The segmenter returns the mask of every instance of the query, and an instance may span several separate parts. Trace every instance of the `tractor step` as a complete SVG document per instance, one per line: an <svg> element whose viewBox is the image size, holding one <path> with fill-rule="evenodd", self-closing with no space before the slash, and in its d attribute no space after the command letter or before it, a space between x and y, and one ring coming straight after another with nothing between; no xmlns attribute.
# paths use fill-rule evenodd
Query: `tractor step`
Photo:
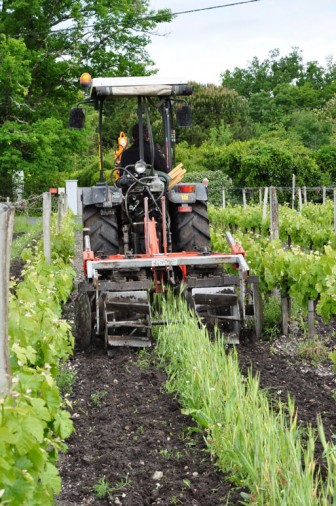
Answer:
<svg viewBox="0 0 336 506"><path fill-rule="evenodd" d="M108 336L107 341L108 348L109 347L120 346L120 347L124 346L135 347L151 347L152 345L150 339L133 336L129 337L124 336L117 336L113 335L115 336Z"/></svg>

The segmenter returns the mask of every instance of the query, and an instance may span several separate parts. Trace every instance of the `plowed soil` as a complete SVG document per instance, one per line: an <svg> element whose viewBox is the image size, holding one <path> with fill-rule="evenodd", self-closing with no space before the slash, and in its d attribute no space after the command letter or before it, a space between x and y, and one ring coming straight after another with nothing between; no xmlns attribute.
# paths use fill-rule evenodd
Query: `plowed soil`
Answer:
<svg viewBox="0 0 336 506"><path fill-rule="evenodd" d="M222 472L218 471L203 441L203 437L192 420L183 414L177 400L165 391L165 375L156 365L155 350L147 354L125 349L112 359L107 357L101 345L84 352L77 350L67 366L78 374L71 399L72 413L76 431L68 441L69 450L60 460L60 471L63 481L63 487L57 503L64 506L94 504L120 504L129 506L162 505L220 506L240 504L242 491L233 487ZM299 423L316 425L317 415L322 417L328 439L332 437L336 426L335 400L333 394L336 387L336 381L331 362L327 361L317 367L306 363L298 356L294 340L281 338L272 343L262 342L257 344L243 343L239 346L239 356L242 372L246 373L251 364L255 373L259 372L261 387L266 388L271 397L279 397L286 403L288 393L296 399ZM335 345L333 324L326 326L320 324L317 331L331 351ZM104 498L99 498L94 488L99 483L107 483L109 487ZM64 317L73 322L73 296L65 308ZM74 264L80 273L80 254ZM321 458L322 450L318 445L317 456Z"/></svg>

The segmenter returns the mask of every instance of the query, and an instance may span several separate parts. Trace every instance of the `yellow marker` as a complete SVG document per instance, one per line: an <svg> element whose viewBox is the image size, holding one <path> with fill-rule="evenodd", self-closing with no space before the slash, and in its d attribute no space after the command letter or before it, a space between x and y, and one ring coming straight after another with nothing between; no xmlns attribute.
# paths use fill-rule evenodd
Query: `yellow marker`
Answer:
<svg viewBox="0 0 336 506"><path fill-rule="evenodd" d="M117 167L120 164L121 160L122 153L127 147L128 143L128 139L126 135L123 131L121 131L118 138L118 147L116 151L114 153L115 163ZM117 180L119 177L118 171L116 175Z"/></svg>

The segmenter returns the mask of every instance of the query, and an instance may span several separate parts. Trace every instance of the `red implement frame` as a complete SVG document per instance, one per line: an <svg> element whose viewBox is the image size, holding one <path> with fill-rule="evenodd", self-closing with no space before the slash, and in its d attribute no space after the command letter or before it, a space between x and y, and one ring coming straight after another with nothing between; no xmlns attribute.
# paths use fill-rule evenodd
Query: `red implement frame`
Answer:
<svg viewBox="0 0 336 506"><path fill-rule="evenodd" d="M116 254L103 259L98 257L94 257L94 253L87 247L83 254L84 266L84 272L87 277L92 278L94 270L126 269L139 268L152 268L155 285L155 290L158 292L162 291L164 277L162 272L176 266L180 268L185 281L187 274L187 266L222 264L230 264L240 269L244 279L248 274L249 269L245 259L245 250L234 240L230 234L227 234L227 239L231 249L232 254L216 253L205 253L189 252L167 253L166 209L165 198L161 197L163 246L163 254L159 249L159 242L156 230L156 224L153 217L150 221L148 206L148 198L144 198L144 209L145 213L144 222L144 226L145 254L127 255Z"/></svg>

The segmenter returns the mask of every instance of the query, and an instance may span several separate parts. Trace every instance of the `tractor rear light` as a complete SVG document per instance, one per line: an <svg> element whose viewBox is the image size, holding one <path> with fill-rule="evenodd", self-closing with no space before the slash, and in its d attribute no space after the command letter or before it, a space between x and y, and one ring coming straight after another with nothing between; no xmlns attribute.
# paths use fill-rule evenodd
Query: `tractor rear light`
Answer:
<svg viewBox="0 0 336 506"><path fill-rule="evenodd" d="M178 207L178 212L192 212L192 207L190 206L183 205Z"/></svg>
<svg viewBox="0 0 336 506"><path fill-rule="evenodd" d="M188 184L178 185L178 192L181 193L191 193L195 192L196 186L195 184L191 184L187 185Z"/></svg>

